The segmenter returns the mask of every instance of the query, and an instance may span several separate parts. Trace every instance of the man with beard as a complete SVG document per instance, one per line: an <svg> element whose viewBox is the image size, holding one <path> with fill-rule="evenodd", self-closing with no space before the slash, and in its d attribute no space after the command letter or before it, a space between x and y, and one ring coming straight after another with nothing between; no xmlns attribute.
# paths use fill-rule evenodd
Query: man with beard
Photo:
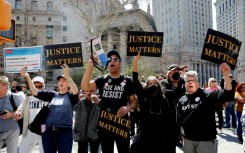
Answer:
<svg viewBox="0 0 245 153"><path fill-rule="evenodd" d="M236 87L235 96L235 100L236 102L235 107L237 123L237 132L236 130L238 138L238 143L242 144L243 143L242 132L242 128L241 117L243 112L243 108L245 101L245 83L243 82L239 83Z"/></svg>
<svg viewBox="0 0 245 153"><path fill-rule="evenodd" d="M177 123L177 110L176 106L178 101L183 94L184 96L185 90L184 85L184 81L182 77L180 75L180 68L177 64L173 64L169 66L169 70L167 73L167 79L162 80L161 83L162 84L165 91L165 95L168 100L169 101L172 114L172 115L175 119L176 123L176 145L180 147L182 147L183 146L180 141L180 132L179 127Z"/></svg>
<svg viewBox="0 0 245 153"><path fill-rule="evenodd" d="M100 106L101 110L108 112L108 110L116 112L115 116L116 115L124 118L128 118L128 113L135 108L135 97L132 80L128 77L125 76L120 73L122 63L121 62L121 57L117 51L111 51L106 55L109 59L107 65L109 69L109 74L95 78L94 80L90 81L92 73L94 66L93 61L89 58L88 66L81 83L81 90L87 91L93 89L99 89L99 94L101 99ZM100 131L99 129L99 138L101 141L102 153L114 153L114 141L116 141L118 153L129 153L129 147L130 143L129 136L127 140L125 140L120 137L117 137L108 132ZM98 60L95 56L93 60ZM128 104L129 101L129 106Z"/></svg>

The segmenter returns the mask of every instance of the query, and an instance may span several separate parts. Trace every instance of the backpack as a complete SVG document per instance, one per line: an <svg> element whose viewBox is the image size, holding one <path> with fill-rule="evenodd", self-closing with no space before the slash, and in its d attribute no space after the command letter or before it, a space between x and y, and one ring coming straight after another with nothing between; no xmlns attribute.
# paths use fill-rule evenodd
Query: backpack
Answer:
<svg viewBox="0 0 245 153"><path fill-rule="evenodd" d="M11 92L10 97L10 102L13 108L13 111L16 111L17 109L17 107L14 101L13 95ZM22 134L23 126L23 118L17 121L20 129L20 136Z"/></svg>

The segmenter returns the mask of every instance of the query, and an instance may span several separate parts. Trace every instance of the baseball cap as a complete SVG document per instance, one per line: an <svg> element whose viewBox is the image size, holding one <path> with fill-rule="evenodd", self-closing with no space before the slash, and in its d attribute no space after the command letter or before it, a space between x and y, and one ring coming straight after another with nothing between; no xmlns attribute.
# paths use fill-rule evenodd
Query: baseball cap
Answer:
<svg viewBox="0 0 245 153"><path fill-rule="evenodd" d="M61 75L57 77L57 81L58 80L62 78L66 79L65 75Z"/></svg>
<svg viewBox="0 0 245 153"><path fill-rule="evenodd" d="M121 62L121 58L118 52L114 50L111 51L110 50L107 54L107 56L108 58L112 56L113 55L117 56Z"/></svg>
<svg viewBox="0 0 245 153"><path fill-rule="evenodd" d="M4 76L0 76L0 82L4 83L8 83L9 81L8 77Z"/></svg>
<svg viewBox="0 0 245 153"><path fill-rule="evenodd" d="M39 82L43 84L45 84L44 81L44 80L41 76L37 76L32 79L33 84L35 82Z"/></svg>
<svg viewBox="0 0 245 153"><path fill-rule="evenodd" d="M172 70L179 69L180 71L180 67L176 64L171 64L173 65L170 65L168 69L171 71Z"/></svg>
<svg viewBox="0 0 245 153"><path fill-rule="evenodd" d="M26 84L21 84L21 87L26 87Z"/></svg>

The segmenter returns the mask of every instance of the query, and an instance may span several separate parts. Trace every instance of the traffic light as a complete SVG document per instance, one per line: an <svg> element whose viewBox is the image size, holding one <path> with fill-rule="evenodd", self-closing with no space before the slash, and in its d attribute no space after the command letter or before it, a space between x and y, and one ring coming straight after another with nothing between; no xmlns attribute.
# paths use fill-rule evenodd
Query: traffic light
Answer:
<svg viewBox="0 0 245 153"><path fill-rule="evenodd" d="M15 42L16 36L16 24L14 19L11 19L11 26L9 30L6 30L0 31L0 42Z"/></svg>
<svg viewBox="0 0 245 153"><path fill-rule="evenodd" d="M11 26L11 8L12 10L11 4L10 4L4 0L0 0L0 30L9 30Z"/></svg>

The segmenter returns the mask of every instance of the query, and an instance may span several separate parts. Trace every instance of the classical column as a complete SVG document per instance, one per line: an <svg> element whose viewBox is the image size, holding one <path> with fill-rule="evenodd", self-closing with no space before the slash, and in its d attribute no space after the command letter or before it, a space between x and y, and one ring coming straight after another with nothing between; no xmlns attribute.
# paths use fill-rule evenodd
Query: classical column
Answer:
<svg viewBox="0 0 245 153"><path fill-rule="evenodd" d="M112 44L112 33L110 28L107 32L107 38L108 36L107 41L107 47L108 51L107 52L113 49Z"/></svg>
<svg viewBox="0 0 245 153"><path fill-rule="evenodd" d="M120 28L120 40L119 38L120 42L120 44L119 42L120 46L119 49L122 60L122 64L125 65L126 63L126 59L127 55L125 54L127 54L126 49L127 49L127 45L126 40L127 42L127 37L125 28Z"/></svg>

